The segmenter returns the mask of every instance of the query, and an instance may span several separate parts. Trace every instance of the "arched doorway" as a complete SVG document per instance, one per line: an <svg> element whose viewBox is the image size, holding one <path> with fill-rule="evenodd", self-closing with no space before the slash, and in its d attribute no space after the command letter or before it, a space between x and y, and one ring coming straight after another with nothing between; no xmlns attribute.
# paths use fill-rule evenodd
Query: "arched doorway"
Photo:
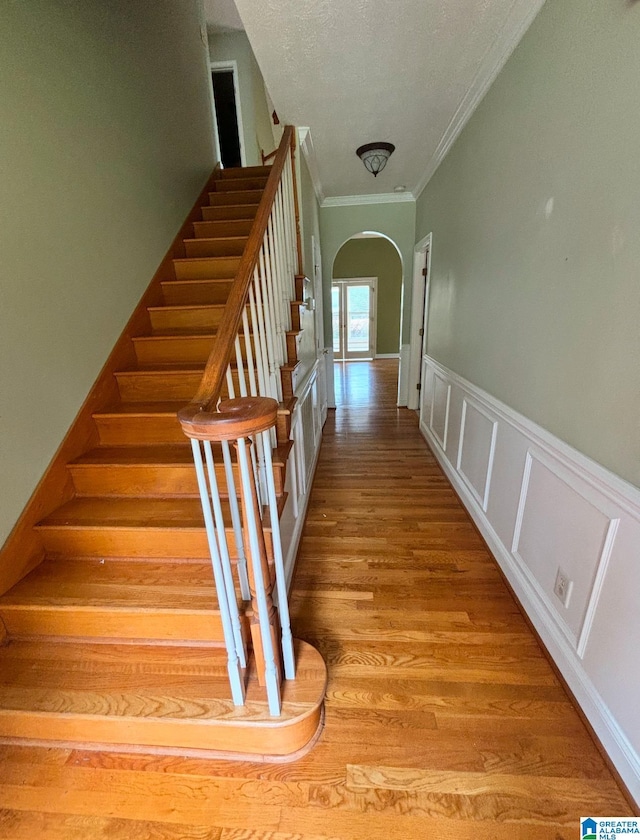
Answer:
<svg viewBox="0 0 640 840"><path fill-rule="evenodd" d="M331 287L333 355L336 362L399 358L401 338L401 318L403 283L403 263L399 248L389 237L376 231L363 231L346 240L338 250L333 262Z"/></svg>

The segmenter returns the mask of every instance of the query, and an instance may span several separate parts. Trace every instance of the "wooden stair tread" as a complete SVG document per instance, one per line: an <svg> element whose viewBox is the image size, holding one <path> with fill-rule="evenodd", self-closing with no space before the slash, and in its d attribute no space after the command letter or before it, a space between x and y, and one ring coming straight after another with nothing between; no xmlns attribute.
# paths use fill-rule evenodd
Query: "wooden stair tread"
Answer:
<svg viewBox="0 0 640 840"><path fill-rule="evenodd" d="M200 499L175 497L162 498L144 497L110 497L75 497L55 510L36 525L37 529L52 528L105 528L178 529L187 530L191 529L204 530L204 523ZM228 500L222 498L221 505L226 527L232 526ZM268 515L265 510L264 530L270 532ZM282 497L279 501L279 513L287 498Z"/></svg>
<svg viewBox="0 0 640 840"><path fill-rule="evenodd" d="M157 363L140 363L135 367L127 368L123 368L115 373L116 376L123 374L129 375L142 374L146 375L151 374L163 375L170 374L181 374L202 373L205 368L205 364L191 363L187 362L183 363L159 362Z"/></svg>
<svg viewBox="0 0 640 840"><path fill-rule="evenodd" d="M210 563L172 563L153 561L139 561L76 559L70 558L62 562L55 560L46 560L0 599L0 614L6 609L29 606L66 607L107 607L111 610L123 609L150 610L155 613L173 610L217 610L217 599Z"/></svg>
<svg viewBox="0 0 640 840"><path fill-rule="evenodd" d="M165 304L148 307L148 311L152 312L159 311L175 310L179 311L192 310L216 310L221 311L225 309L225 304L219 303L199 303L195 304Z"/></svg>
<svg viewBox="0 0 640 840"><path fill-rule="evenodd" d="M178 327L155 328L150 334L135 336L132 340L141 342L148 341L177 338L186 339L193 339L214 338L217 333L217 328Z"/></svg>
<svg viewBox="0 0 640 840"><path fill-rule="evenodd" d="M319 653L307 643L296 641L298 671L296 680L282 683L282 716L270 717L264 690L259 687L251 668L247 680L247 705L238 708L232 704L226 674L226 651L210 647L128 645L13 641L0 650L0 738L100 742L118 747L139 746L234 751L257 755L261 753L288 755L308 744L318 728L326 683L326 669Z"/></svg>
<svg viewBox="0 0 640 840"><path fill-rule="evenodd" d="M240 244L246 244L248 237L247 235L223 235L219 236L199 237L185 238L182 243L192 243L200 245L207 243L211 243L228 242Z"/></svg>
<svg viewBox="0 0 640 840"><path fill-rule="evenodd" d="M204 528L202 509L199 498L157 498L77 497L65 503L38 523L37 528L57 527L76 528L96 527L123 528L137 527L146 529L155 528ZM223 500L222 504L226 522L230 522L228 504Z"/></svg>
<svg viewBox="0 0 640 840"><path fill-rule="evenodd" d="M166 286L170 287L175 286L194 286L210 284L224 284L233 283L235 279L234 275L227 277L199 278L188 278L180 279L174 278L161 281L162 286Z"/></svg>
<svg viewBox="0 0 640 840"><path fill-rule="evenodd" d="M184 401L152 401L148 402L119 402L106 407L94 413L93 417L100 418L106 418L123 416L123 415L144 417L151 416L170 416L175 417L178 410L185 405Z"/></svg>

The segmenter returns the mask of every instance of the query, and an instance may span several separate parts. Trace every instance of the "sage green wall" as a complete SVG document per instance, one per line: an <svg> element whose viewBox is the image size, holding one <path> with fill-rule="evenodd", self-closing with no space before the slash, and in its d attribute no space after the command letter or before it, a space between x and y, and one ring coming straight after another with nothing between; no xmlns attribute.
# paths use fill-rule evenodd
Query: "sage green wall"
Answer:
<svg viewBox="0 0 640 840"><path fill-rule="evenodd" d="M320 208L320 222L323 271L325 347L332 347L331 310L331 284L334 260L342 245L355 234L367 231L383 234L391 239L399 249L403 265L402 344L409 344L410 316L416 205L411 201L340 206L325 206Z"/></svg>
<svg viewBox="0 0 640 840"><path fill-rule="evenodd" d="M640 485L640 177L638 88L640 77L640 5L598 0L547 0L544 7L417 203L417 239L434 231L428 351L433 357L629 481Z"/></svg>
<svg viewBox="0 0 640 840"><path fill-rule="evenodd" d="M351 239L340 249L334 261L333 278L368 277L377 277L377 309L376 354L395 354L399 353L400 327L400 314L402 283L402 263L396 248L387 240L382 238Z"/></svg>
<svg viewBox="0 0 640 840"><path fill-rule="evenodd" d="M261 165L261 149L268 153L276 147L273 136L271 119L266 97L263 78L248 39L244 32L226 32L222 33L209 33L209 49L211 61L237 61L238 81L243 127L243 136L246 161L247 166Z"/></svg>
<svg viewBox="0 0 640 840"><path fill-rule="evenodd" d="M9 532L60 443L125 324L214 165L206 48L201 40L199 3L194 0L81 0L30 0L0 4L0 153L3 199L0 205L0 494L0 545Z"/></svg>

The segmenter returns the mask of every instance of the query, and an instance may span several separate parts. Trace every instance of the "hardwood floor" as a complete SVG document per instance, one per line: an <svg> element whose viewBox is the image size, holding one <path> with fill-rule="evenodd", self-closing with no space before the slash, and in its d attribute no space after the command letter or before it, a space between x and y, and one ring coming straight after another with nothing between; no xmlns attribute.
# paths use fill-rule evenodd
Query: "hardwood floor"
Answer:
<svg viewBox="0 0 640 840"><path fill-rule="evenodd" d="M295 763L271 764L11 746L0 747L0 837L10 840L99 838L177 840L359 840L431 838L435 840L574 840L581 815L631 815L631 810L532 635L483 544L418 432L416 414L395 406L397 362L385 360L373 364L353 363L336 368L337 410L329 416L293 587L292 606L295 635L318 646L330 667L325 729L316 749Z"/></svg>

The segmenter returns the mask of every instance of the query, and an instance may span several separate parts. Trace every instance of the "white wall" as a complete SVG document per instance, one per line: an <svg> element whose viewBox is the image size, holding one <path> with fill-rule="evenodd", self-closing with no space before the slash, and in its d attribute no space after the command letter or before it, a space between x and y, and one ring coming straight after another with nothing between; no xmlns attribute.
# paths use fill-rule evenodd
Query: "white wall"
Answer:
<svg viewBox="0 0 640 840"><path fill-rule="evenodd" d="M640 802L640 670L637 665L640 642L640 564L637 557L640 544L640 495L639 491L433 359L425 355L420 428L484 536L517 595L636 800ZM562 568L573 584L567 607L553 594L557 568Z"/></svg>

